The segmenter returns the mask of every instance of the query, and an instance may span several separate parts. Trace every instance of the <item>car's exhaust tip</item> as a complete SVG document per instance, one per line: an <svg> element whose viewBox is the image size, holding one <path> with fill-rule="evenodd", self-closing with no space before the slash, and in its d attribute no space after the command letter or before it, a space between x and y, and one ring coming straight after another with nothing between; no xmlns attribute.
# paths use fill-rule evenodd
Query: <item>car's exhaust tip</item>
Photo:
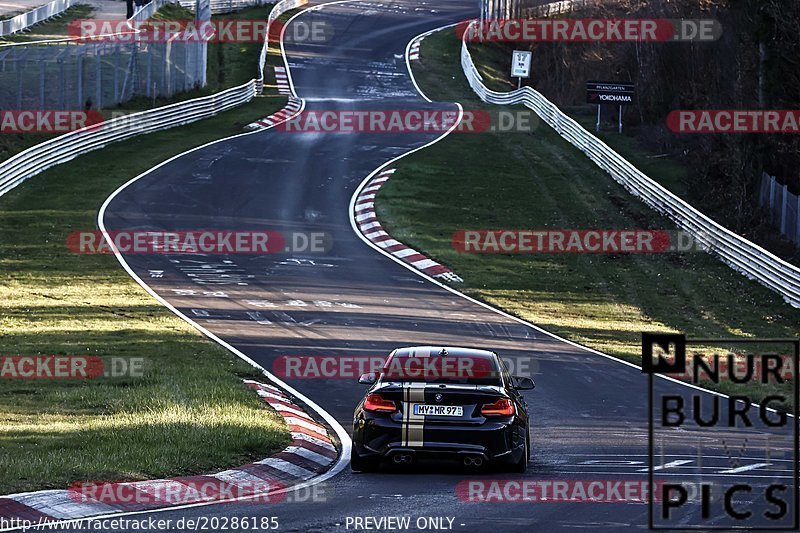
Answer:
<svg viewBox="0 0 800 533"><path fill-rule="evenodd" d="M471 467L482 467L484 463L484 459L481 455L473 456L468 455L464 457L463 462L464 466Z"/></svg>
<svg viewBox="0 0 800 533"><path fill-rule="evenodd" d="M413 456L410 454L402 453L398 453L393 455L392 459L393 463L398 465L403 464L411 464L413 461Z"/></svg>

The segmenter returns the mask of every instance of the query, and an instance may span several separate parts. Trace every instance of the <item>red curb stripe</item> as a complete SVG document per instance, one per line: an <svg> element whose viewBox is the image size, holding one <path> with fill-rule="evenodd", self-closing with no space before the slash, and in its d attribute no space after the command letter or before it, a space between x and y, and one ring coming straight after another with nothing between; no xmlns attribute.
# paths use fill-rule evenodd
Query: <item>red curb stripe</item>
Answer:
<svg viewBox="0 0 800 533"><path fill-rule="evenodd" d="M316 453L324 456L330 459L334 459L338 456L337 452L316 444L306 441L302 439L296 439L292 441L292 445L307 449Z"/></svg>
<svg viewBox="0 0 800 533"><path fill-rule="evenodd" d="M423 254L416 252L405 257L400 257L395 254L402 250L407 250L411 248L401 243L381 248L385 251L394 255L405 263L409 264L419 271L432 276L436 276L447 273L453 273L450 269L429 258ZM377 195L383 184L394 174L394 169L383 171L367 183L357 198L357 204L370 200L374 203L374 198L365 198L366 189L370 189L369 194ZM383 235L376 238L366 236L384 229L379 226L367 229L363 226L373 221L378 222L377 217L373 216L368 219L356 221L362 234L373 243L377 244L395 239L390 235ZM374 205L370 210L354 208L354 215L359 216L369 213L374 213ZM428 267L421 268L413 263L427 260L436 264ZM412 54L416 51L412 49Z"/></svg>
<svg viewBox="0 0 800 533"><path fill-rule="evenodd" d="M315 423L314 419L309 416L308 414L301 410L300 410L300 414L278 410L274 405L270 404L283 418L290 417L300 418L305 420L309 422ZM289 407L293 407L299 410L299 409L296 405L292 405ZM280 405L286 405L285 403Z"/></svg>
<svg viewBox="0 0 800 533"><path fill-rule="evenodd" d="M313 420L309 420L304 422L318 428L326 434L327 434L327 428L325 427ZM288 418L293 417L291 414L288 414L284 416L284 418ZM294 427L294 425L290 425L290 427ZM298 426L301 427L303 426Z"/></svg>
<svg viewBox="0 0 800 533"><path fill-rule="evenodd" d="M434 265L423 270L428 274L432 276L443 274L451 271L450 269L441 265Z"/></svg>
<svg viewBox="0 0 800 533"><path fill-rule="evenodd" d="M291 407L299 410L305 414L305 413L300 407L295 404L288 401L275 400L270 398L262 398L265 402L274 407L274 405L282 405L287 407ZM306 417L311 418L310 416L306 414Z"/></svg>
<svg viewBox="0 0 800 533"><path fill-rule="evenodd" d="M390 235L381 235L383 236L378 236L371 239L372 242L377 243L384 242L388 240L393 240L393 237Z"/></svg>
<svg viewBox="0 0 800 533"><path fill-rule="evenodd" d="M7 518L16 518L24 520L29 520L36 521L41 520L58 520L57 518L42 512L32 507L30 507L10 498L0 498L0 517Z"/></svg>
<svg viewBox="0 0 800 533"><path fill-rule="evenodd" d="M421 254L417 253L404 257L400 258L404 261L408 263L412 263L418 261L427 259L427 257Z"/></svg>
<svg viewBox="0 0 800 533"><path fill-rule="evenodd" d="M247 473L266 481L275 481L291 483L301 478L300 477L268 465L256 464L249 464L236 469Z"/></svg>
<svg viewBox="0 0 800 533"><path fill-rule="evenodd" d="M318 472L324 469L327 469L327 465L323 466L316 462L291 452L280 452L272 457L280 459L312 472Z"/></svg>
<svg viewBox="0 0 800 533"><path fill-rule="evenodd" d="M329 437L326 436L304 427L295 425L289 425L290 432L300 433L326 441L331 442Z"/></svg>

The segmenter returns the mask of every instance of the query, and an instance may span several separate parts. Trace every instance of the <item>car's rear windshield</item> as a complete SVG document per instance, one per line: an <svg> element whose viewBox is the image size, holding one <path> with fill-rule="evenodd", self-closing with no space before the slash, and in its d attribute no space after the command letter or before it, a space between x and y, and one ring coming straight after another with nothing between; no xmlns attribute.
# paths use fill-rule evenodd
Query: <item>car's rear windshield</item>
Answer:
<svg viewBox="0 0 800 533"><path fill-rule="evenodd" d="M421 382L439 384L501 385L500 371L496 358L490 355L451 355L443 356L433 354L425 357L395 354L388 359L383 369L383 379L391 381Z"/></svg>

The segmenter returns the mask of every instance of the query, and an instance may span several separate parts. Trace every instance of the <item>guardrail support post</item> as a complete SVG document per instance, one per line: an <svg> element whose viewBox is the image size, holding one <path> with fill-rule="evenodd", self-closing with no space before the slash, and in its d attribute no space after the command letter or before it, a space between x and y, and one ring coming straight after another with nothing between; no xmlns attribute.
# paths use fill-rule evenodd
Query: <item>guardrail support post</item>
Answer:
<svg viewBox="0 0 800 533"><path fill-rule="evenodd" d="M796 231L794 243L800 244L800 193L796 198Z"/></svg>
<svg viewBox="0 0 800 533"><path fill-rule="evenodd" d="M771 211L772 209L773 211L774 207L775 187L776 183L775 177L771 176L770 177L770 184L769 205Z"/></svg>
<svg viewBox="0 0 800 533"><path fill-rule="evenodd" d="M102 48L105 48L105 45L95 48L95 64L96 86L95 109L99 109L102 108L102 71L101 56L100 52Z"/></svg>
<svg viewBox="0 0 800 533"><path fill-rule="evenodd" d="M46 109L47 107L45 100L45 94L46 72L46 64L43 59L39 61L40 67L40 74L39 78L40 92L40 109Z"/></svg>
<svg viewBox="0 0 800 533"><path fill-rule="evenodd" d="M598 104L597 109L597 117L596 128L596 132L600 132L601 122L601 106L602 105Z"/></svg>
<svg viewBox="0 0 800 533"><path fill-rule="evenodd" d="M114 105L121 101L121 97L119 89L119 80L120 58L120 43L115 43L114 59L113 74Z"/></svg>
<svg viewBox="0 0 800 533"><path fill-rule="evenodd" d="M786 235L786 224L788 212L788 196L789 192L788 189L788 185L784 184L783 187L783 192L781 206L781 215L780 230L781 234Z"/></svg>
<svg viewBox="0 0 800 533"><path fill-rule="evenodd" d="M22 59L17 57L16 63L17 85L17 102L16 102L18 110L23 108L22 103Z"/></svg>
<svg viewBox="0 0 800 533"><path fill-rule="evenodd" d="M83 109L83 58L82 49L78 49L77 56L77 85L76 89L77 95L77 109Z"/></svg>

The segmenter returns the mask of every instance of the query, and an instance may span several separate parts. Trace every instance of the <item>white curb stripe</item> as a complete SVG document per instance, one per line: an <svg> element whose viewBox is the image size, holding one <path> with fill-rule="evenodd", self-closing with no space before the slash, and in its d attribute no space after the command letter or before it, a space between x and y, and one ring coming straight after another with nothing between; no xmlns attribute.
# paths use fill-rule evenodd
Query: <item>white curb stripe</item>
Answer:
<svg viewBox="0 0 800 533"><path fill-rule="evenodd" d="M376 227L380 227L381 225L380 223L376 221L377 222L372 222L365 224L361 225L360 228L362 231L366 231L370 229L372 229Z"/></svg>
<svg viewBox="0 0 800 533"><path fill-rule="evenodd" d="M67 519L80 518L100 514L117 513L121 511L107 504L96 502L77 502L74 498L80 498L80 492L72 493L66 490L54 490L31 493L15 496L4 496L41 512L59 519Z"/></svg>
<svg viewBox="0 0 800 533"><path fill-rule="evenodd" d="M418 253L416 250L409 248L405 248L391 253L394 255L401 258L407 257Z"/></svg>
<svg viewBox="0 0 800 533"><path fill-rule="evenodd" d="M292 453L299 456L311 461L315 462L321 466L326 466L332 462L333 462L333 459L327 457L307 449L295 446L291 446L286 448L286 453Z"/></svg>
<svg viewBox="0 0 800 533"><path fill-rule="evenodd" d="M276 411L292 413L294 415L309 419L310 420L314 420L308 414L298 409L292 408L285 405L279 404L270 404Z"/></svg>
<svg viewBox="0 0 800 533"><path fill-rule="evenodd" d="M386 248L397 245L401 245L402 243L393 239L389 239L381 242L375 243L376 245L382 248Z"/></svg>
<svg viewBox="0 0 800 533"><path fill-rule="evenodd" d="M315 423L310 422L306 420L294 417L285 417L287 424L294 425L308 429L322 435L327 435L327 431L321 426Z"/></svg>
<svg viewBox="0 0 800 533"><path fill-rule="evenodd" d="M307 479L316 475L316 473L303 468L281 459L275 458L269 458L259 461L253 464L263 464L287 473L295 477L303 479Z"/></svg>
<svg viewBox="0 0 800 533"><path fill-rule="evenodd" d="M427 269L434 266L438 266L439 264L433 260L427 259L423 259L425 260L421 260L410 263L417 268L422 270Z"/></svg>
<svg viewBox="0 0 800 533"><path fill-rule="evenodd" d="M292 438L296 440L304 440L312 444L328 449L332 451L336 451L336 448L328 441L322 440L311 436L304 433L296 432L292 432Z"/></svg>

